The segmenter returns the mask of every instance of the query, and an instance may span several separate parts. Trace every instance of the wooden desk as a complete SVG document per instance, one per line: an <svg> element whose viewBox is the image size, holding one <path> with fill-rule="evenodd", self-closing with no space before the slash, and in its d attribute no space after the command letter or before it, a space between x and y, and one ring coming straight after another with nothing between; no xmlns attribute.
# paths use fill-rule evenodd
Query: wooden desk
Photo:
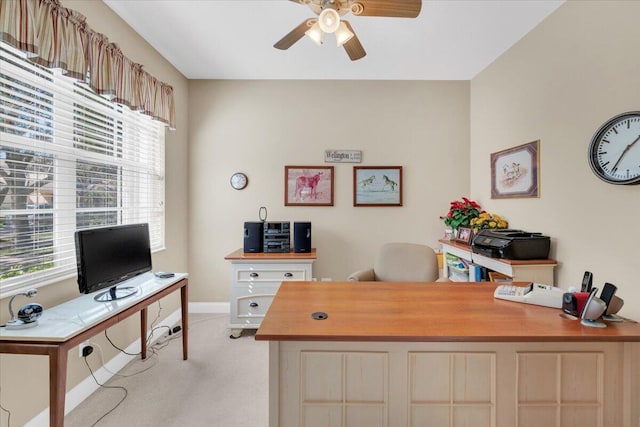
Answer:
<svg viewBox="0 0 640 427"><path fill-rule="evenodd" d="M180 273L169 279L158 279L151 273L145 273L120 284L139 288L136 295L119 300L107 302L96 302L93 298L97 293L88 294L51 308L46 308L36 327L22 330L6 330L0 327L0 353L43 355L49 356L50 427L64 426L65 401L68 350L134 314L140 312L141 357L146 359L147 317L147 307L167 295L179 289L181 294L183 360L188 360L188 281L186 274Z"/></svg>
<svg viewBox="0 0 640 427"><path fill-rule="evenodd" d="M270 427L373 425L379 426L470 425L477 427L518 427L580 425L584 427L640 427L640 325L632 321L609 323L606 329L589 328L560 316L560 310L494 299L495 283L457 283L323 282L301 283L283 283L256 335L256 340L270 340ZM327 320L313 320L311 314L319 311L328 313Z"/></svg>

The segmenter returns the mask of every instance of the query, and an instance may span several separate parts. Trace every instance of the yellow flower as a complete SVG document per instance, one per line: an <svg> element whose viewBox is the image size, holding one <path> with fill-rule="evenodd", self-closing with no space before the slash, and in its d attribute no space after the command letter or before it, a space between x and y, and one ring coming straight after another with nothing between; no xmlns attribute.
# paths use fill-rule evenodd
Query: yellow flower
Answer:
<svg viewBox="0 0 640 427"><path fill-rule="evenodd" d="M485 229L501 229L508 228L508 222L502 217L496 214L493 214L483 211L477 217L470 220L470 225L474 230Z"/></svg>

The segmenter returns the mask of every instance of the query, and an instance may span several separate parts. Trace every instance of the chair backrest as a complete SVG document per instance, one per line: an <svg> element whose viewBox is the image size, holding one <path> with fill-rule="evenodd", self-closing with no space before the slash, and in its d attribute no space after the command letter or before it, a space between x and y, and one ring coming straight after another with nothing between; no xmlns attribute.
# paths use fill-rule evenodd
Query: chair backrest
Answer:
<svg viewBox="0 0 640 427"><path fill-rule="evenodd" d="M375 278L376 281L416 281L433 282L437 280L439 275L437 257L433 249L426 245L406 243L389 243L382 246L378 254L374 268Z"/></svg>

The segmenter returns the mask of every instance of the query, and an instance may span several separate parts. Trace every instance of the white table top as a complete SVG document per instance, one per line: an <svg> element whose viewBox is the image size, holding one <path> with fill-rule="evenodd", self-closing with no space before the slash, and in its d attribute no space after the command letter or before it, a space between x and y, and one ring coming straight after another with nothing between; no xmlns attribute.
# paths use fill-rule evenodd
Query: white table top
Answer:
<svg viewBox="0 0 640 427"><path fill-rule="evenodd" d="M176 273L174 277L165 279L156 278L152 272L147 272L118 284L118 287L130 286L138 289L135 295L114 301L100 302L93 300L96 295L109 289L105 289L89 294L83 294L79 297L56 306L48 308L46 306L37 326L25 329L9 330L0 327L0 340L40 341L63 342L99 323L107 318L123 311L144 299L151 296L188 276L186 273Z"/></svg>

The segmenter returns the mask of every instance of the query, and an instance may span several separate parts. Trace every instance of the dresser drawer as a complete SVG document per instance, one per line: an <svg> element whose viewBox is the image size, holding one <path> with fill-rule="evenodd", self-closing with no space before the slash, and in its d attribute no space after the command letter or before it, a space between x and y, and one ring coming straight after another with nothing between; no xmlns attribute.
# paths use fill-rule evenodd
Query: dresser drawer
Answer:
<svg viewBox="0 0 640 427"><path fill-rule="evenodd" d="M309 270L296 266L292 268L286 268L286 266L278 268L275 265L275 268L266 269L260 268L238 268L236 271L236 282L256 282L260 281L271 282L279 282L287 280L306 281L311 279L306 272Z"/></svg>
<svg viewBox="0 0 640 427"><path fill-rule="evenodd" d="M277 291L277 287L273 287L269 286L258 289L250 289L249 291L236 289L232 290L231 301L231 311L234 322L239 323L255 324L259 325L266 313Z"/></svg>
<svg viewBox="0 0 640 427"><path fill-rule="evenodd" d="M240 249L224 259L231 259L230 320L230 328L232 332L232 337L236 338L240 336L242 329L257 329L265 316L278 289L283 281L297 281L306 282L312 280L312 267L315 257L309 259L309 254L243 254Z"/></svg>

